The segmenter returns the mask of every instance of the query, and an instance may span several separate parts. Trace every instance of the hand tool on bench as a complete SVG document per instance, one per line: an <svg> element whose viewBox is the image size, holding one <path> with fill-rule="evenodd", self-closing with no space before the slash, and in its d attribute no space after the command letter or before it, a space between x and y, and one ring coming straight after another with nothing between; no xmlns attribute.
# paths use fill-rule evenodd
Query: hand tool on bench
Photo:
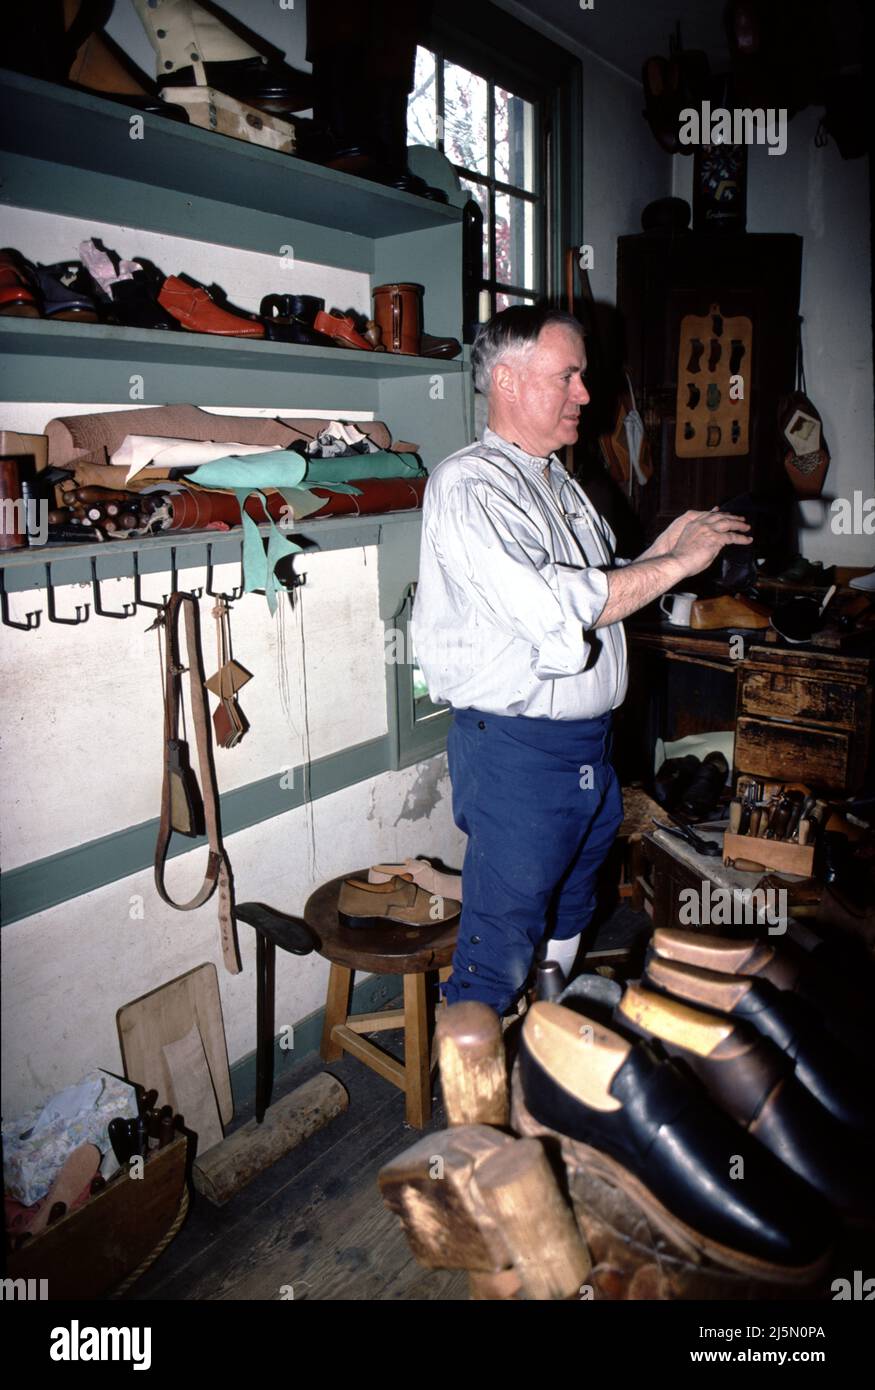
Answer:
<svg viewBox="0 0 875 1390"><path fill-rule="evenodd" d="M682 822L678 822L674 825L667 825L653 817L653 824L664 832L677 837L685 841L697 852L708 857L716 857L722 854L721 846L713 841L707 840L698 835Z"/></svg>

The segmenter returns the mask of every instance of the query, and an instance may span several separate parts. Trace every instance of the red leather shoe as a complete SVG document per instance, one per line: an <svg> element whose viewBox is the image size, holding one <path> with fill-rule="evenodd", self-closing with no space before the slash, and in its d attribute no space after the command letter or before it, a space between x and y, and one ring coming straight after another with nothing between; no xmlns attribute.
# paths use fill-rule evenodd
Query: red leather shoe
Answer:
<svg viewBox="0 0 875 1390"><path fill-rule="evenodd" d="M41 316L39 305L15 253L5 250L0 252L0 314L4 315L36 318Z"/></svg>
<svg viewBox="0 0 875 1390"><path fill-rule="evenodd" d="M168 276L158 295L158 303L188 331L220 335L253 338L263 338L265 333L264 325L259 319L226 309L216 304L206 289L189 283L179 277Z"/></svg>
<svg viewBox="0 0 875 1390"><path fill-rule="evenodd" d="M316 331L324 334L336 340L340 345L374 352L374 345L359 333L356 328L354 319L350 316L334 315L321 311L316 314L313 326Z"/></svg>

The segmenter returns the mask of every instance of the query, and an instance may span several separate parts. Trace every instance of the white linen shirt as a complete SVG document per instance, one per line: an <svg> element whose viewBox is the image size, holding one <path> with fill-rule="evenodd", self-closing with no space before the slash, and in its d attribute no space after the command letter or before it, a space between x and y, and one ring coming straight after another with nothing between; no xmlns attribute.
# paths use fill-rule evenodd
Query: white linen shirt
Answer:
<svg viewBox="0 0 875 1390"><path fill-rule="evenodd" d="M431 473L424 496L419 577L411 626L416 656L434 701L504 715L570 720L598 717L622 704L628 683L625 633L620 622L592 631L609 595L606 570L623 563L614 557L615 535L555 456L535 458L487 427L480 442L467 446L442 461Z"/></svg>

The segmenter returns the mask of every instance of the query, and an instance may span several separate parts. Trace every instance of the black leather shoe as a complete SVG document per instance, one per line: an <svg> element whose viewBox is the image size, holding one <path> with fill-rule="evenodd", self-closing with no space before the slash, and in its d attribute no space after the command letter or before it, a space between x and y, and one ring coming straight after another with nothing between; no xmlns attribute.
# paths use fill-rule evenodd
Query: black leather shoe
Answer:
<svg viewBox="0 0 875 1390"><path fill-rule="evenodd" d="M855 1057L826 1035L820 1016L810 1004L787 991L778 990L766 980L753 977L731 976L671 961L649 952L646 961L645 982L680 999L745 1021L774 1042L793 1062L798 1080L838 1121L870 1137L875 1136L875 1107L872 1100L871 1078Z"/></svg>
<svg viewBox="0 0 875 1390"><path fill-rule="evenodd" d="M686 1078L671 1060L660 1060L647 1042L631 1044L617 1034L559 1004L537 1003L526 1014L520 1044L520 1076L526 1106L537 1122L607 1154L638 1180L666 1210L706 1240L775 1265L807 1268L821 1260L829 1247L830 1212L820 1196L715 1107L700 1084ZM743 1180L730 1178L730 1170L743 1159Z"/></svg>
<svg viewBox="0 0 875 1390"><path fill-rule="evenodd" d="M729 776L729 765L723 753L716 751L706 755L696 776L686 788L681 801L681 811L695 821L707 818L715 808Z"/></svg>
<svg viewBox="0 0 875 1390"><path fill-rule="evenodd" d="M793 1061L775 1044L744 1023L705 1012L633 984L627 988L614 1013L616 1023L645 1037L657 1038L670 1055L681 1060L703 1084L717 1105L780 1160L818 1191L843 1215L871 1221L875 1216L875 1198L871 1178L875 1155L844 1129L795 1077Z"/></svg>
<svg viewBox="0 0 875 1390"><path fill-rule="evenodd" d="M72 261L48 266L35 265L32 269L42 298L44 317L67 321L97 322L99 315L95 300L93 281L80 261Z"/></svg>
<svg viewBox="0 0 875 1390"><path fill-rule="evenodd" d="M664 761L654 779L654 797L659 804L667 809L674 809L679 803L686 790L700 771L701 765L700 760L693 753L680 758L671 758Z"/></svg>

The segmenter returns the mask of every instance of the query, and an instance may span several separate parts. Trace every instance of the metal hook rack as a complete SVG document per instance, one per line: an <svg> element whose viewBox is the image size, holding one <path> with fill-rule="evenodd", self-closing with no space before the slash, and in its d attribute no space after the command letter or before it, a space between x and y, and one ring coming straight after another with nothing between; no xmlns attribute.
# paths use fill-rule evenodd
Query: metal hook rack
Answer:
<svg viewBox="0 0 875 1390"><path fill-rule="evenodd" d="M121 612L104 606L101 587L104 581L114 575L97 575L97 555L83 555L79 573L58 582L56 576L58 556L48 560L34 560L26 575L29 587L46 589L46 613L50 622L62 627L79 627L88 622L92 614L122 621L134 617L141 607L152 609L159 621L170 597L167 593L160 602L143 597L141 565L138 550L134 549L129 557L128 577L134 579L134 599L122 603ZM228 592L219 592L213 588L214 574L213 541L206 543L206 582L186 591L198 600L205 594L230 604L243 597L242 551L235 561L241 568L241 582ZM42 622L42 609L27 613L22 622L10 615L10 599L6 586L6 568L0 563L0 618L4 626L17 628L22 632L36 632ZM80 583L91 585L92 601L75 605L75 617L64 617L57 609L57 588ZM171 593L179 588L178 545L171 545L168 551ZM304 581L307 575L291 575L287 588L295 588ZM70 556L63 555L64 564L70 563ZM84 576L90 573L90 581Z"/></svg>
<svg viewBox="0 0 875 1390"><path fill-rule="evenodd" d="M26 622L20 622L11 618L9 609L8 598L5 586L5 579L2 569L0 569L0 616L4 625L24 631L36 631L40 626L42 611L37 610L26 613Z"/></svg>
<svg viewBox="0 0 875 1390"><path fill-rule="evenodd" d="M229 592L218 592L213 589L213 562L212 555L213 549L212 542L208 542L206 568L207 574L205 591L208 596L222 599L227 603L239 600L243 594L244 590L241 575L241 583L239 587L235 587Z"/></svg>
<svg viewBox="0 0 875 1390"><path fill-rule="evenodd" d="M96 567L96 557L91 556L92 587L95 613L100 616L123 620L134 617L136 613L136 603L124 602L122 613L106 609L102 605L100 590L100 582L97 576Z"/></svg>
<svg viewBox="0 0 875 1390"><path fill-rule="evenodd" d="M160 603L144 599L141 592L141 574L139 566L139 553L135 550L132 556L134 587L134 602L136 607L147 607L156 611L160 614L164 611L166 604L166 597Z"/></svg>
<svg viewBox="0 0 875 1390"><path fill-rule="evenodd" d="M75 605L76 617L60 617L56 612L55 591L51 570L51 562L45 562L47 611L51 622L63 625L79 625L89 620L91 606L87 603Z"/></svg>

